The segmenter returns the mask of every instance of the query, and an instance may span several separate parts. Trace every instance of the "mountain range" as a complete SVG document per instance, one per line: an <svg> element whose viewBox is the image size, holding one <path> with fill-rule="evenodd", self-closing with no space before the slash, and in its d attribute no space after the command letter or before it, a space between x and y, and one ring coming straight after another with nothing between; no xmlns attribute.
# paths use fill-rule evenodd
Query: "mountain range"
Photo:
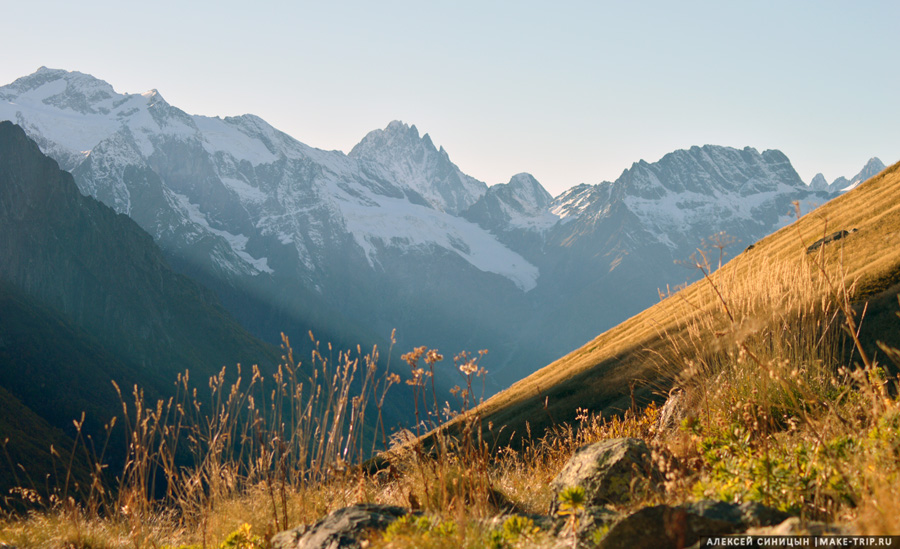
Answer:
<svg viewBox="0 0 900 549"><path fill-rule="evenodd" d="M788 223L795 201L806 211L827 201L882 164L874 158L859 175L843 183L805 185L782 152L707 145L673 152L654 163L636 162L613 182L576 186L554 198L529 174L514 175L508 183L490 186L460 171L446 152L415 127L396 121L365 136L348 154L309 147L252 115L221 118L190 115L166 102L156 90L141 94L118 94L110 84L86 74L44 68L0 88L0 117L20 125L42 150L72 174L79 190L134 220L157 243L169 265L211 289L229 312L254 335L275 343L279 333L305 334L308 329L339 346L385 342L396 327L400 350L423 344L448 352L489 348L492 391L508 385L657 301L660 290L696 279L699 273L680 264L714 235L726 234L734 243L725 251L728 256Z"/></svg>

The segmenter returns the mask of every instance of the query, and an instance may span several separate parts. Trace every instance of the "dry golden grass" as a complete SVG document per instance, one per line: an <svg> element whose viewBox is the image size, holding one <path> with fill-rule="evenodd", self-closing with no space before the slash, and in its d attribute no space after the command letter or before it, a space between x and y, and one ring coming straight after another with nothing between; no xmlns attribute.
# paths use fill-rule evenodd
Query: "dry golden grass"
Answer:
<svg viewBox="0 0 900 549"><path fill-rule="evenodd" d="M82 442L84 451L93 461L93 481L89 487L65 484L51 488L49 499L33 489L24 489L7 500L13 507L33 510L24 517L13 514L0 523L0 540L17 546L138 547L190 544L214 546L244 523L268 536L301 521L311 521L332 510L367 498L346 487L351 463L358 463L379 444L378 421L366 420L367 411L380 417L386 391L400 379L387 373L378 373L376 348L370 354L338 352L335 362L315 350L306 366L295 360L285 337L283 363L272 377L266 380L256 368L227 376L225 369L199 388L193 385L187 373L178 377L176 396L153 403L145 401L141 390L135 386L129 398L122 396L122 414L107 429L125 428L126 459L120 471L107 472L107 465Z"/></svg>
<svg viewBox="0 0 900 549"><path fill-rule="evenodd" d="M862 368L851 373L840 365L843 358L840 347L842 327L856 330L849 299L854 289L844 286L841 269L828 269L813 259L798 256L793 267L783 263L733 279L706 280L720 295L719 308L694 315L681 332L668 336L671 352L658 355L662 373L684 389L689 404L689 442L671 451L683 462L697 461L703 465L696 474L683 474L682 487L690 487L694 496L740 501L751 499L816 518L835 520L846 504L854 506L865 490L859 486L854 472L866 470L845 454L848 448L883 417L888 395L878 379L882 371L867 357Z"/></svg>
<svg viewBox="0 0 900 549"><path fill-rule="evenodd" d="M156 500L138 490L147 489L141 473L133 485L121 486L123 496L98 503L54 499L23 515L0 516L0 542L19 547L123 548L130 547L217 547L242 527L264 542L277 532L293 525L313 523L330 512L357 503L381 503L422 510L429 528L420 525L395 532L393 537L373 536L372 547L482 547L499 534L509 513L546 514L553 495L548 482L580 445L615 436L649 436L655 411L652 407L638 419L603 419L585 414L572 426L562 425L538 438L528 437L521 449L495 447L477 430L442 436L439 445L430 449L418 444L402 444L386 454L388 466L373 474L357 467L332 468L328 475L302 479L288 475L283 489L269 481L260 471L246 471L237 454L219 450L204 452L204 467L182 467L178 481L190 485L203 485L201 492L168 491ZM139 425L132 425L132 441L145 446L136 451L134 461L151 463L162 456L164 444L150 448L148 433L167 431L167 424L153 419L165 404L144 408ZM518 546L551 546L554 539L545 531L515 534ZM223 473L243 470L241 477L219 485L208 482L210 469ZM218 433L222 413L204 418L202 424ZM226 393L246 405L248 393L233 386ZM130 464L123 478L134 478L135 471L151 471L151 466ZM183 428L202 437L190 423L185 423ZM229 426L239 431L244 428L240 422ZM232 409L226 398L221 409ZM253 415L242 419L253 425Z"/></svg>

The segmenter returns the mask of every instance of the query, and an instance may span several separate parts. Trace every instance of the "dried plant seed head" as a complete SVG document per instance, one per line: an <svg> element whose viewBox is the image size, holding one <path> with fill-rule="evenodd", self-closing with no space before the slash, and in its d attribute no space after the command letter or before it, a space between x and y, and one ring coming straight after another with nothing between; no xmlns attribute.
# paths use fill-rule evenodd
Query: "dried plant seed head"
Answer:
<svg viewBox="0 0 900 549"><path fill-rule="evenodd" d="M427 364L432 365L435 363L443 360L443 355L440 354L437 349L432 349L427 352L425 360Z"/></svg>

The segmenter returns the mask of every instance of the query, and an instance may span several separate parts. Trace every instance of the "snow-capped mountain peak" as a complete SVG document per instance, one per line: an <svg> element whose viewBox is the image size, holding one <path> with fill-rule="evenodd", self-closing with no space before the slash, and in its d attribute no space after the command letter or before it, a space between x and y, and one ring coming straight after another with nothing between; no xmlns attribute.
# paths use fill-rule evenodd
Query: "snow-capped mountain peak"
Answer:
<svg viewBox="0 0 900 549"><path fill-rule="evenodd" d="M383 129L377 129L370 132L350 151L349 157L366 158L376 157L388 150L395 150L399 154L407 152L411 149L422 154L438 153L428 133L420 137L418 129L415 125L410 125L398 120L393 120Z"/></svg>
<svg viewBox="0 0 900 549"><path fill-rule="evenodd" d="M634 164L614 182L591 186L581 185L569 190L554 200L550 209L565 221L576 218L582 223L604 223L614 215L623 221L633 216L640 224L626 223L631 229L631 237L635 239L638 231L651 241L659 242L672 250L690 251L699 240L717 232L716 227L725 218L739 233L756 234L762 232L758 227L776 226L787 218L789 200L785 197L804 198L809 192L783 153L771 149L761 153L749 146L744 149L707 145L669 153L655 163L641 161Z"/></svg>
<svg viewBox="0 0 900 549"><path fill-rule="evenodd" d="M657 162L652 164L642 160L624 172L617 181L618 192L650 200L659 199L669 193L682 193L686 192L712 194L736 192L744 196L767 190L775 190L771 183L776 180L792 181L792 185L801 181L785 155L779 151L766 150L761 155L755 148L747 147L742 150L723 146L705 145L701 147L695 146L687 150L678 150L666 155Z"/></svg>
<svg viewBox="0 0 900 549"><path fill-rule="evenodd" d="M886 167L882 161L876 157L874 157L869 159L861 171L854 176L840 191L845 192L851 190L860 184L873 177L885 169Z"/></svg>
<svg viewBox="0 0 900 549"><path fill-rule="evenodd" d="M350 152L348 156L358 161L364 172L375 180L389 181L420 196L433 208L455 214L467 208L485 193L487 185L461 172L457 166L451 162L447 153L443 148L437 149L428 134L420 137L417 127L393 120L385 129L369 132Z"/></svg>
<svg viewBox="0 0 900 549"><path fill-rule="evenodd" d="M520 173L513 176L508 183L492 185L478 201L465 211L462 215L494 233L502 233L511 230L522 229L530 231L543 231L555 225L560 218L548 209L553 198L532 175L527 173Z"/></svg>
<svg viewBox="0 0 900 549"><path fill-rule="evenodd" d="M513 176L507 184L511 190L515 193L523 207L530 207L534 209L546 209L552 200L552 196L546 190L531 174L522 172Z"/></svg>
<svg viewBox="0 0 900 549"><path fill-rule="evenodd" d="M594 205L608 203L612 185L609 181L594 185L582 183L565 191L551 201L550 211L566 223L578 217Z"/></svg>
<svg viewBox="0 0 900 549"><path fill-rule="evenodd" d="M40 67L35 73L18 79L6 87L13 93L8 95L15 97L24 94L30 94L32 99L41 101L45 105L71 110L81 113L96 113L94 106L113 98L116 94L111 85L90 75L78 72L72 72L44 67Z"/></svg>
<svg viewBox="0 0 900 549"><path fill-rule="evenodd" d="M884 170L886 166L879 158L874 157L869 159L862 169L856 175L849 179L845 177L839 177L829 184L823 174L819 173L814 176L809 185L812 190L825 191L832 193L842 193L850 190Z"/></svg>

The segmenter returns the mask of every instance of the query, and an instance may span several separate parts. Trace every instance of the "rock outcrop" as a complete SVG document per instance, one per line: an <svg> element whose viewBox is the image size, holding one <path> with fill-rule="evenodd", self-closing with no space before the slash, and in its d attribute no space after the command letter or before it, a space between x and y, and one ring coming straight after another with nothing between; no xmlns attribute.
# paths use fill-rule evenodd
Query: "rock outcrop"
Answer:
<svg viewBox="0 0 900 549"><path fill-rule="evenodd" d="M559 493L567 487L578 486L585 489L586 507L598 506L610 503L619 503L629 500L633 491L653 489L659 481L660 474L653 464L650 450L642 440L634 438L618 438L604 441L584 446L578 449L551 484L554 491L554 500L551 504L550 513L556 514L559 504L557 500Z"/></svg>
<svg viewBox="0 0 900 549"><path fill-rule="evenodd" d="M841 230L828 235L810 245L807 249L807 253L813 253L826 244L842 239L857 231L859 229L854 228L850 230Z"/></svg>
<svg viewBox="0 0 900 549"><path fill-rule="evenodd" d="M358 549L362 547L361 541L374 530L383 530L397 519L408 514L408 510L399 507L373 504L360 504L336 510L313 525L304 525L276 534L271 540L273 549Z"/></svg>

